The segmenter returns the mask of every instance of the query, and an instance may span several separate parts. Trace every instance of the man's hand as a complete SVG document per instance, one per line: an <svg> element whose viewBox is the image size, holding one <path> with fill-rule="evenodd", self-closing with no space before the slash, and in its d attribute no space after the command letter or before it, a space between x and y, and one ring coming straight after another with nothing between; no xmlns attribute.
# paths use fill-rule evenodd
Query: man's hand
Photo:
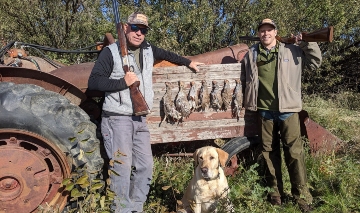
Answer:
<svg viewBox="0 0 360 213"><path fill-rule="evenodd" d="M129 86L133 84L134 82L139 81L139 80L135 73L133 72L127 72L124 77L124 81L125 80L127 86Z"/></svg>
<svg viewBox="0 0 360 213"><path fill-rule="evenodd" d="M195 72L199 72L199 70L197 66L199 65L203 65L204 63L192 61L189 65L189 68L192 68Z"/></svg>

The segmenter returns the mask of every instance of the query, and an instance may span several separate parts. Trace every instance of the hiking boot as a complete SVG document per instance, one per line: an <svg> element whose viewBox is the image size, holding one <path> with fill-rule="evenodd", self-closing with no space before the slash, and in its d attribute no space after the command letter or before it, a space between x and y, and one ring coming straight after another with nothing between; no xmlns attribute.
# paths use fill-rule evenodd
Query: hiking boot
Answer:
<svg viewBox="0 0 360 213"><path fill-rule="evenodd" d="M311 212L312 211L312 207L308 204L298 204L301 211L301 212L306 213Z"/></svg>
<svg viewBox="0 0 360 213"><path fill-rule="evenodd" d="M271 196L270 198L270 202L272 205L276 205L280 206L282 204L281 199L281 197L279 196Z"/></svg>
<svg viewBox="0 0 360 213"><path fill-rule="evenodd" d="M311 212L313 210L312 207L303 200L298 200L297 202L299 207L301 211L301 212L306 213Z"/></svg>

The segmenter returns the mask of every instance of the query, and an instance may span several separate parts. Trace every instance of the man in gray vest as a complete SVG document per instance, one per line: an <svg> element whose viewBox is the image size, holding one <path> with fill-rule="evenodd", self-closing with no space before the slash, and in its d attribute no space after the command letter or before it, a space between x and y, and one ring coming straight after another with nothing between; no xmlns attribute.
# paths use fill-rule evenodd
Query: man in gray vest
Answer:
<svg viewBox="0 0 360 213"><path fill-rule="evenodd" d="M291 192L301 209L305 212L310 211L310 205L312 198L307 185L307 180L303 144L300 131L300 124L298 112L302 110L301 89L301 73L305 67L314 70L320 66L322 59L320 48L315 42L308 42L302 41L302 35L295 36L296 44L285 44L278 41L275 36L277 35L277 27L273 20L269 19L263 19L258 26L258 35L260 38L260 42L250 47L249 51L245 56L243 60L243 70L241 78L242 84L245 88L244 97L244 105L245 109L258 112L259 116L259 120L260 136L262 144L262 152L266 162L267 168L267 185L273 189L269 192L269 200L274 205L281 205L284 194L283 187L281 167L281 158L279 132L281 139L286 165L289 173L291 185Z"/></svg>
<svg viewBox="0 0 360 213"><path fill-rule="evenodd" d="M95 64L88 81L88 88L91 90L105 91L105 99L103 105L101 128L105 148L109 159L115 162L111 164L109 169L114 170L117 174L110 174L111 183L110 188L117 194L112 207L116 213L143 212L143 205L146 200L149 190L152 177L153 165L153 159L150 141L150 134L146 122L146 116L135 116L133 111L132 102L130 97L129 86L136 81L140 81L140 90L149 108L152 109L154 93L152 87L152 72L155 59L166 60L181 65L187 66L197 72L198 70L197 65L203 64L198 62L193 62L174 53L162 49L152 45L145 40L145 36L149 29L148 19L146 15L134 12L130 15L127 22L124 26L124 30L127 40L127 44L129 52L129 63L133 68L133 72L124 72L120 56L118 43L113 43L102 50Z"/></svg>

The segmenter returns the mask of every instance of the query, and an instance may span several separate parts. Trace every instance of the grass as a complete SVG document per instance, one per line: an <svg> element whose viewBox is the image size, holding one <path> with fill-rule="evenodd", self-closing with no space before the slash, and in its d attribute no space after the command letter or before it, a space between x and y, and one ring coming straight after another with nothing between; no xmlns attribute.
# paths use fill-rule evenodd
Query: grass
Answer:
<svg viewBox="0 0 360 213"><path fill-rule="evenodd" d="M304 99L304 109L308 111L312 119L346 142L357 142L360 140L359 136L360 128L360 99L359 94L349 93L344 93L334 96L329 96L325 99L321 97L317 96L306 96Z"/></svg>
<svg viewBox="0 0 360 213"><path fill-rule="evenodd" d="M320 124L345 142L345 146L343 150L322 155L316 155L306 154L306 161L309 184L314 199L313 204L314 208L313 212L326 213L330 212L349 213L360 213L360 144L359 140L360 122L360 98L358 94L348 93L343 93L337 95L324 97L316 96L308 96L304 97L304 108L309 114L312 120ZM184 190L191 178L193 173L193 159L190 157L156 157L154 174L150 194L145 207L145 212L154 212L158 213L167 212L175 212L178 200L180 200ZM290 200L280 207L270 205L266 200L266 193L267 189L262 182L262 176L263 166L260 160L254 158L244 160L239 169L238 173L233 177L228 177L231 192L228 199L234 205L234 212L257 212L261 213L266 212L300 212L299 208ZM285 192L290 198L290 182L285 165L283 171L283 176ZM220 213L222 208L220 204Z"/></svg>
<svg viewBox="0 0 360 213"><path fill-rule="evenodd" d="M313 204L315 213L360 213L360 140L359 136L360 126L360 98L358 94L350 93L344 93L336 95L316 96L304 96L304 108L309 114L311 119L318 123L345 142L343 149L339 151L320 155L310 154L310 149L306 145L306 161L309 187L314 198ZM225 212L226 205L231 202L234 208L233 213L252 213L295 213L300 212L299 208L291 201L289 176L283 162L283 173L284 189L289 198L282 206L272 206L266 200L267 189L263 183L264 164L261 157L259 149L254 148L252 154L241 159L240 166L237 173L232 177L228 177L230 192L228 198L219 205L218 212ZM194 169L192 157L172 157L160 156L154 158L154 174L148 199L144 207L144 212L153 213L160 213L175 212L178 204L188 183L192 177ZM99 183L87 184L81 174L73 177L65 183L66 187L71 187L71 192L77 195L78 207L71 212L85 213L90 212L110 212L108 205L113 198L113 194L108 190L107 196L102 194ZM222 145L226 140L218 139L213 144ZM57 211L48 211L43 208L39 208L39 212L59 212ZM188 144L184 146L193 146L193 144Z"/></svg>

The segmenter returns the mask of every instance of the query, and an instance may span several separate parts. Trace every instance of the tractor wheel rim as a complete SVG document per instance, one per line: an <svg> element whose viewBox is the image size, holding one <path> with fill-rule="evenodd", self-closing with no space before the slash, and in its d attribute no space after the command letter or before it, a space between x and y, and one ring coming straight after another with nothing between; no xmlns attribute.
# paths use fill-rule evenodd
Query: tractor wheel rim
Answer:
<svg viewBox="0 0 360 213"><path fill-rule="evenodd" d="M0 168L0 211L11 212L24 212L24 213L36 211L39 205L45 207L52 206L58 208L63 209L66 203L67 194L62 192L63 190L61 185L64 178L69 177L70 172L70 168L61 150L55 145L48 140L34 133L22 130L14 129L0 129L0 162L2 162Z"/></svg>

